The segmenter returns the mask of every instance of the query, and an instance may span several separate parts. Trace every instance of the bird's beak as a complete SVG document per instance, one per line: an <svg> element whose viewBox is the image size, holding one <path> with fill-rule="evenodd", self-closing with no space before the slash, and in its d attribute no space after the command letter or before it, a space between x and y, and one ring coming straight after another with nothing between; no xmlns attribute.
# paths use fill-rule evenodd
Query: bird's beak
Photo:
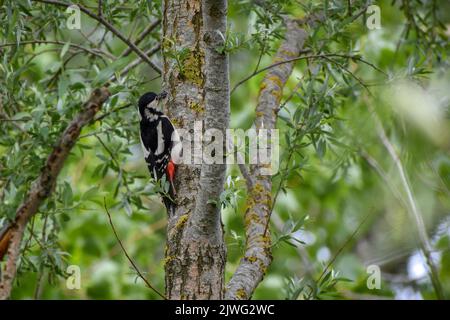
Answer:
<svg viewBox="0 0 450 320"><path fill-rule="evenodd" d="M162 91L159 95L157 95L156 99L158 100L162 100L168 96L166 95L168 95L166 91Z"/></svg>

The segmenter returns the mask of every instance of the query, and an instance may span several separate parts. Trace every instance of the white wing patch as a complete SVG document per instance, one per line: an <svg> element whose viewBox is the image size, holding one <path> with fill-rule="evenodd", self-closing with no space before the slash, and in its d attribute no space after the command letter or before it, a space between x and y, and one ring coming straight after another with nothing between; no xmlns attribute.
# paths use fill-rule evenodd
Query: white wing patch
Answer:
<svg viewBox="0 0 450 320"><path fill-rule="evenodd" d="M174 163L177 164L179 163L181 159L182 145L181 141L180 140L180 136L174 126L174 130L172 134L172 143L171 158Z"/></svg>
<svg viewBox="0 0 450 320"><path fill-rule="evenodd" d="M175 127L170 120L166 115L161 116L167 119L171 125L174 131L173 130L171 138L172 144L171 154L170 156L172 161L176 164L180 163L182 159L181 160L182 145L179 134L176 129Z"/></svg>
<svg viewBox="0 0 450 320"><path fill-rule="evenodd" d="M158 155L164 152L164 138L162 130L162 123L160 120L157 126L157 136L158 144L157 148L155 152L155 155Z"/></svg>
<svg viewBox="0 0 450 320"><path fill-rule="evenodd" d="M145 160L150 154L150 151L146 149L144 144L142 140L142 136L139 134L141 145L143 152Z"/></svg>
<svg viewBox="0 0 450 320"><path fill-rule="evenodd" d="M156 167L153 167L153 177L156 181L158 176L157 174Z"/></svg>
<svg viewBox="0 0 450 320"><path fill-rule="evenodd" d="M157 115L152 113L147 109L145 109L144 114L145 112L145 117L146 117L148 121L153 121L157 120L158 116Z"/></svg>

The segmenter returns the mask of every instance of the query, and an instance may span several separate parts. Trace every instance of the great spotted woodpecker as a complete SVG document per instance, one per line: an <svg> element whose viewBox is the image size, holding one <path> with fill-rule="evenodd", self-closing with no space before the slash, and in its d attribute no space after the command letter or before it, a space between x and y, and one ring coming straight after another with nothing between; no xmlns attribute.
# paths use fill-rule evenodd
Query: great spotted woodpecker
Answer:
<svg viewBox="0 0 450 320"><path fill-rule="evenodd" d="M161 101L167 97L167 93L163 92L159 95L152 92L148 92L141 96L138 103L140 118L140 138L145 160L147 162L150 173L156 181L160 181L164 176L170 185L168 193L162 195L163 201L168 211L169 215L173 214L174 202L176 191L174 186L175 170L175 166L179 159L181 151L181 145L180 138L177 131L169 119L161 110Z"/></svg>

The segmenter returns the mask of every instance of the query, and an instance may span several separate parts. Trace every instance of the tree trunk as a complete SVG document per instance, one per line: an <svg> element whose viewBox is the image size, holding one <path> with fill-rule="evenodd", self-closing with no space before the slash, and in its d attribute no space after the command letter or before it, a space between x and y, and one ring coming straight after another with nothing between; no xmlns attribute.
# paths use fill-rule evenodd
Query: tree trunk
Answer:
<svg viewBox="0 0 450 320"><path fill-rule="evenodd" d="M194 125L204 122L204 127L217 127L220 131L228 126L229 103L228 94L228 62L226 54L220 55L211 47L216 44L215 38L208 37L204 43L205 20L210 22L209 28L216 28L225 34L226 20L226 1L212 1L219 6L213 10L202 11L202 2L198 0L165 0L163 6L163 17L164 85L169 94L166 111L176 127L188 130L191 136L182 133L183 147L187 141L197 139L197 145L201 145L200 134L194 135ZM223 299L224 271L226 256L220 212L220 204L214 205L223 187L225 165L201 165L202 158L201 154L194 154L194 164L182 164L177 167L175 187L177 191L175 211L168 216L166 255L165 259L166 297L170 299ZM218 78L210 77L215 67L221 70ZM211 19L203 19L212 12L219 14ZM216 112L222 122L215 121L213 116ZM212 8L205 0L203 8ZM225 105L217 105L226 100Z"/></svg>
<svg viewBox="0 0 450 320"><path fill-rule="evenodd" d="M250 173L252 180L247 182L248 189L247 208L245 215L246 243L245 254L227 286L226 299L250 299L254 291L261 281L272 261L270 232L267 228L272 210L272 177L261 172L266 168L263 164L252 165ZM269 70L263 79L258 98L255 123L257 129L275 129L277 112L284 87L293 70L295 62L279 65ZM285 23L287 28L285 36L274 58L274 62L285 61L299 56L307 35L306 31L300 28L297 21L286 17Z"/></svg>

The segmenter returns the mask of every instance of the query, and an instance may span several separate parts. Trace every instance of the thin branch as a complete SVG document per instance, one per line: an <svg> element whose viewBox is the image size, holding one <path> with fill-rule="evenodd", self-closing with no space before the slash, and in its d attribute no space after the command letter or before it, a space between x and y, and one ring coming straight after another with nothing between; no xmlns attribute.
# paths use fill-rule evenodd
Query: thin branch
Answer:
<svg viewBox="0 0 450 320"><path fill-rule="evenodd" d="M425 259L429 268L429 273L431 281L438 299L445 299L444 291L443 291L436 266L431 255L432 248L427 233L424 221L423 220L422 214L417 204L408 178L403 166L402 162L393 145L388 138L380 120L376 116L379 137L395 164L399 173L403 186L405 190L410 207L409 211L414 219L419 236L419 241L421 249L425 257Z"/></svg>
<svg viewBox="0 0 450 320"><path fill-rule="evenodd" d="M138 65L144 61L139 57L138 57L129 64L121 71L120 76L123 77L132 69L136 67ZM161 49L161 45L159 44L158 44L146 51L147 56L151 56L157 52ZM111 79L112 80L116 79L116 77L114 74Z"/></svg>
<svg viewBox="0 0 450 320"><path fill-rule="evenodd" d="M115 127L111 127L103 130L94 131L80 136L78 139L79 140L89 137L94 136L100 134L105 134L109 132L117 130L117 128ZM120 128L125 129L132 129L137 127L135 126L139 124L139 120L128 123L130 124L128 125L130 126L123 126Z"/></svg>
<svg viewBox="0 0 450 320"><path fill-rule="evenodd" d="M158 20L157 20L151 24L150 24L138 35L134 41L134 44L138 45L141 41L159 25L161 21L159 18ZM123 51L120 57L124 57L129 55L132 51L133 50L129 47Z"/></svg>
<svg viewBox="0 0 450 320"><path fill-rule="evenodd" d="M98 16L101 17L103 16L103 4L102 0L98 0Z"/></svg>
<svg viewBox="0 0 450 320"><path fill-rule="evenodd" d="M13 119L5 118L7 117L6 113L4 113L0 111L0 116L4 117L2 118L0 118L0 122L5 122L12 125L13 126L20 131L25 134L28 134L28 132L21 127L18 123L18 122L22 121L26 121L28 120L18 119L17 120Z"/></svg>
<svg viewBox="0 0 450 320"><path fill-rule="evenodd" d="M104 197L104 207L109 220L109 223L111 227L116 239L125 255L128 260L138 275L144 282L148 288L152 290L158 295L165 300L167 300L167 298L155 288L150 284L150 283L144 276L128 253L118 235L109 212L106 204L106 200Z"/></svg>
<svg viewBox="0 0 450 320"><path fill-rule="evenodd" d="M308 253L304 246L300 245L295 246L297 254L300 258L301 259L303 264L302 268L302 272L300 274L301 277L306 276L312 279L314 274L313 272L314 270L314 265L310 258ZM276 214L274 214L272 218L273 224L273 225L278 233L283 233L283 231L284 221Z"/></svg>
<svg viewBox="0 0 450 320"><path fill-rule="evenodd" d="M274 63L268 66L258 70L255 70L253 73L239 81L233 88L230 93L231 94L241 85L255 76L261 73L278 66L284 64L289 63L300 60L316 57L317 56L300 56L302 57L298 57L290 59L289 59ZM309 50L303 50L299 52L299 54L303 54L312 51L308 49Z"/></svg>
<svg viewBox="0 0 450 320"><path fill-rule="evenodd" d="M255 76L270 69L277 67L283 64L295 62L299 60L310 59L322 58L326 59L330 57L338 57L352 59L359 61L365 64L386 75L386 73L371 63L359 57L346 54L332 53L326 54L316 54L296 57L296 58L287 59L282 61L277 62L256 71L241 80L235 85L231 91L231 94L241 85ZM312 51L308 49L309 50L303 50L298 54L302 54L307 53ZM335 61L332 62L336 63Z"/></svg>
<svg viewBox="0 0 450 320"><path fill-rule="evenodd" d="M133 105L130 102L124 105L113 109L99 116L93 120L95 122L100 121L112 114L118 111L128 108ZM130 63L121 71L120 76L123 77L129 72L144 61L140 58L137 58ZM151 56L157 52L161 49L161 45L157 43L157 45L150 49L146 51L147 56ZM29 121L22 119L10 119L5 116L0 114L0 121L20 122L25 121ZM110 80L106 84L106 85L115 80L117 76L113 75ZM18 129L26 133L18 124L14 124ZM159 75L150 80L150 81L154 80L160 77ZM79 138L83 138L88 135L84 135ZM34 42L33 40L29 42ZM59 44L64 44L63 42ZM24 43L25 41L21 42ZM107 54L109 53L104 53Z"/></svg>
<svg viewBox="0 0 450 320"><path fill-rule="evenodd" d="M342 252L345 248L356 235L367 220L372 214L376 210L373 210L367 214L355 229L352 233L346 240L339 248L330 261L329 261L317 280L317 284L320 281Z"/></svg>
<svg viewBox="0 0 450 320"><path fill-rule="evenodd" d="M110 156L112 160L118 169L119 171L119 179L120 177L122 178L122 182L125 187L127 190L127 196L128 198L131 193L126 178L123 173L123 170L119 162L116 158L114 154L106 145L100 137L96 134L94 134L94 135L100 143Z"/></svg>
<svg viewBox="0 0 450 320"><path fill-rule="evenodd" d="M262 46L260 52L257 63L255 67L254 72L256 72L259 68L262 58L264 54L265 48L266 50L267 35L267 31L264 32L264 37Z"/></svg>
<svg viewBox="0 0 450 320"><path fill-rule="evenodd" d="M124 67L120 73L120 77L124 77L125 76L133 69L141 63L144 61L139 57L134 60ZM157 45L150 49L146 51L147 56L151 56L160 50L160 44L157 44ZM103 85L108 86L114 81L118 79L117 78L116 74L115 74L110 77L110 79ZM152 81L162 76L158 74L157 76L148 81ZM140 84L136 84L138 85L142 84L141 82Z"/></svg>
<svg viewBox="0 0 450 320"><path fill-rule="evenodd" d="M106 39L106 37L110 30L109 29L105 29L100 40L97 44L96 46L99 47L101 47L105 41ZM109 50L111 51L111 48L109 44L107 42L105 45L108 49Z"/></svg>
<svg viewBox="0 0 450 320"><path fill-rule="evenodd" d="M128 103L124 105L113 109L99 116L94 119L94 122L100 121L102 120L111 114L119 111L130 107L132 104L130 103Z"/></svg>
<svg viewBox="0 0 450 320"><path fill-rule="evenodd" d="M227 145L228 149L233 150L232 153L233 153L233 157L236 156L238 166L242 175L246 181L246 184L249 189L254 183L253 179L245 163L245 160L241 153L239 152L238 148L235 147L233 139L231 137L227 137Z"/></svg>
<svg viewBox="0 0 450 320"><path fill-rule="evenodd" d="M0 48L10 46L12 46L30 44L48 44L65 45L68 43L67 42L51 40L28 40L26 41L21 41L17 44L18 43L8 43L0 44ZM102 55L103 55L113 60L116 59L114 56L107 52L100 49L92 49L73 43L69 43L69 46L75 48L82 50L90 54L102 57Z"/></svg>
<svg viewBox="0 0 450 320"><path fill-rule="evenodd" d="M286 162L286 166L285 167L275 194L273 198L268 217L265 226L263 235L266 236L266 235L271 219L278 197L286 178L287 174L289 171L288 169L293 155L296 149L298 149L294 145L290 150L288 158Z"/></svg>
<svg viewBox="0 0 450 320"><path fill-rule="evenodd" d="M276 111L277 115L280 111L280 110L284 108L287 104L294 96L298 91L302 85L302 79L299 79L298 83L296 85L289 96L287 98L277 109Z"/></svg>
<svg viewBox="0 0 450 320"><path fill-rule="evenodd" d="M380 165L375 158L372 157L369 153L364 150L361 150L360 153L361 157L367 162L382 179L388 187L394 196L403 206L407 211L408 209L408 205L404 200L398 189L393 185L387 174Z"/></svg>
<svg viewBox="0 0 450 320"><path fill-rule="evenodd" d="M102 16L99 16L80 4L77 4L81 11L102 24L115 35L126 44L140 57L155 70L158 74L162 73L161 69L151 61L149 57L140 49L136 45L136 44L128 39L117 29L109 22ZM49 0L35 0L33 1L43 3L65 7L69 7L72 4L59 1Z"/></svg>

